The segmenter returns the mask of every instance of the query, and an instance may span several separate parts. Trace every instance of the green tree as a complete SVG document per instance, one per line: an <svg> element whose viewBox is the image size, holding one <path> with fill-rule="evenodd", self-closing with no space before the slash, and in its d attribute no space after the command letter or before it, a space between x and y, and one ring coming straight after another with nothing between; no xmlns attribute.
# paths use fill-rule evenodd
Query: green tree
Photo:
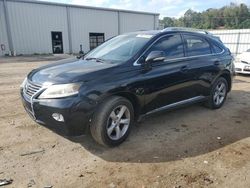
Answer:
<svg viewBox="0 0 250 188"><path fill-rule="evenodd" d="M164 28L169 27L173 27L174 26L174 22L173 18L168 17L164 17L162 21L161 19L161 24L163 24Z"/></svg>
<svg viewBox="0 0 250 188"><path fill-rule="evenodd" d="M231 3L230 5L217 9L210 8L205 11L201 12L197 12L191 9L188 9L183 16L177 19L175 18L166 17L159 21L165 26L163 27L190 27L202 29L206 29L227 28L250 28L249 24L250 16L250 12L248 7L244 4L239 4Z"/></svg>
<svg viewBox="0 0 250 188"><path fill-rule="evenodd" d="M216 9L210 9L206 10L206 11L202 13L203 19L203 28L208 29L214 29L218 27L219 25L220 20L219 15L220 17L219 11Z"/></svg>
<svg viewBox="0 0 250 188"><path fill-rule="evenodd" d="M248 20L245 20L242 22L241 23L239 26L240 29L243 29L250 28L250 19L246 19Z"/></svg>
<svg viewBox="0 0 250 188"><path fill-rule="evenodd" d="M174 26L177 27L184 27L185 26L184 23L184 18L182 17L178 19L174 19Z"/></svg>
<svg viewBox="0 0 250 188"><path fill-rule="evenodd" d="M194 20L193 21L194 17L195 12L191 9L189 9L185 12L183 20L185 28L186 27L192 27Z"/></svg>
<svg viewBox="0 0 250 188"><path fill-rule="evenodd" d="M250 15L250 13L248 7L244 4L240 4L239 9L239 13L238 11L239 17L239 24L240 24L245 21L249 19Z"/></svg>

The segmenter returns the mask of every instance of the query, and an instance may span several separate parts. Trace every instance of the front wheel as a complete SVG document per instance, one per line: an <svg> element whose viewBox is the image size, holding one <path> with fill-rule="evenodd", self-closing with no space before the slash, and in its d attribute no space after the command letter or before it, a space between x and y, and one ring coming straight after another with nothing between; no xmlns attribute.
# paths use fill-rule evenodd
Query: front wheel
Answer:
<svg viewBox="0 0 250 188"><path fill-rule="evenodd" d="M226 80L222 77L221 77L217 79L213 85L211 91L210 96L206 104L206 106L207 106L212 109L217 109L221 107L224 103L226 99L227 95L228 88L228 84Z"/></svg>
<svg viewBox="0 0 250 188"><path fill-rule="evenodd" d="M134 112L132 104L126 99L122 97L117 96L113 96L108 99L102 103L94 114L90 128L91 133L93 137L98 143L103 145L106 146L116 146L120 144L128 137L131 127L132 124L134 120Z"/></svg>

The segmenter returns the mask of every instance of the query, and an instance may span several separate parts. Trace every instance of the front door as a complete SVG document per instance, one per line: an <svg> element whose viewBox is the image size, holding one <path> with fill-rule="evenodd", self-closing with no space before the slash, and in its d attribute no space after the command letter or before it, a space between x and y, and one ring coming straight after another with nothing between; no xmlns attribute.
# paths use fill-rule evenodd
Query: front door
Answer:
<svg viewBox="0 0 250 188"><path fill-rule="evenodd" d="M144 72L145 88L145 108L146 112L148 112L161 107L187 99L191 98L195 96L195 91L191 89L193 85L192 78L193 75L189 74L189 63L184 57L184 47L182 39L179 34L172 34L164 36L160 39L146 52L145 57L152 51L163 51L165 54L165 60L158 61L151 64L152 69L145 73Z"/></svg>
<svg viewBox="0 0 250 188"><path fill-rule="evenodd" d="M62 36L62 32L51 32L52 42L52 48L53 54L62 54L63 52L63 43Z"/></svg>

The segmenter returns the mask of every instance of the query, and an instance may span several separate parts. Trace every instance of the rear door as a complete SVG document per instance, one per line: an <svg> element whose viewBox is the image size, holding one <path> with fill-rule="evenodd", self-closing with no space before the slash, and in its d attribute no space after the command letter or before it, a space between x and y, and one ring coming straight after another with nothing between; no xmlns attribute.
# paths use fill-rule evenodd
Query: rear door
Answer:
<svg viewBox="0 0 250 188"><path fill-rule="evenodd" d="M184 47L182 39L180 34L168 34L160 39L150 47L150 49L145 53L144 58L152 51L163 51L165 54L165 60L155 62L151 64L152 69L144 73L145 87L145 103L146 111L148 112L158 108L190 98L194 96L194 91L192 91L192 78L188 71L189 67L189 63L184 56Z"/></svg>
<svg viewBox="0 0 250 188"><path fill-rule="evenodd" d="M206 37L198 36L194 34L182 34L185 46L186 58L187 56L186 61L189 65L189 67L188 74L191 75L193 84L192 89L195 93L196 96L205 95L209 95L210 88L211 84L211 82L218 74L220 70L220 63L221 63L216 52L214 53L211 45L209 41Z"/></svg>

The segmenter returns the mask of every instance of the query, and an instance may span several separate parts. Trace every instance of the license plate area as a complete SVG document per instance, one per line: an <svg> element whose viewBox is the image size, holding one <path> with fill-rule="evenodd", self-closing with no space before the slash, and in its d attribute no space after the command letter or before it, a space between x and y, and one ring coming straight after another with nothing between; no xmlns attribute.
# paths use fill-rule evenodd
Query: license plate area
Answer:
<svg viewBox="0 0 250 188"><path fill-rule="evenodd" d="M32 110L31 103L27 102L23 100L22 99L23 105L26 111L29 115L31 118L35 120L35 118L34 114Z"/></svg>

